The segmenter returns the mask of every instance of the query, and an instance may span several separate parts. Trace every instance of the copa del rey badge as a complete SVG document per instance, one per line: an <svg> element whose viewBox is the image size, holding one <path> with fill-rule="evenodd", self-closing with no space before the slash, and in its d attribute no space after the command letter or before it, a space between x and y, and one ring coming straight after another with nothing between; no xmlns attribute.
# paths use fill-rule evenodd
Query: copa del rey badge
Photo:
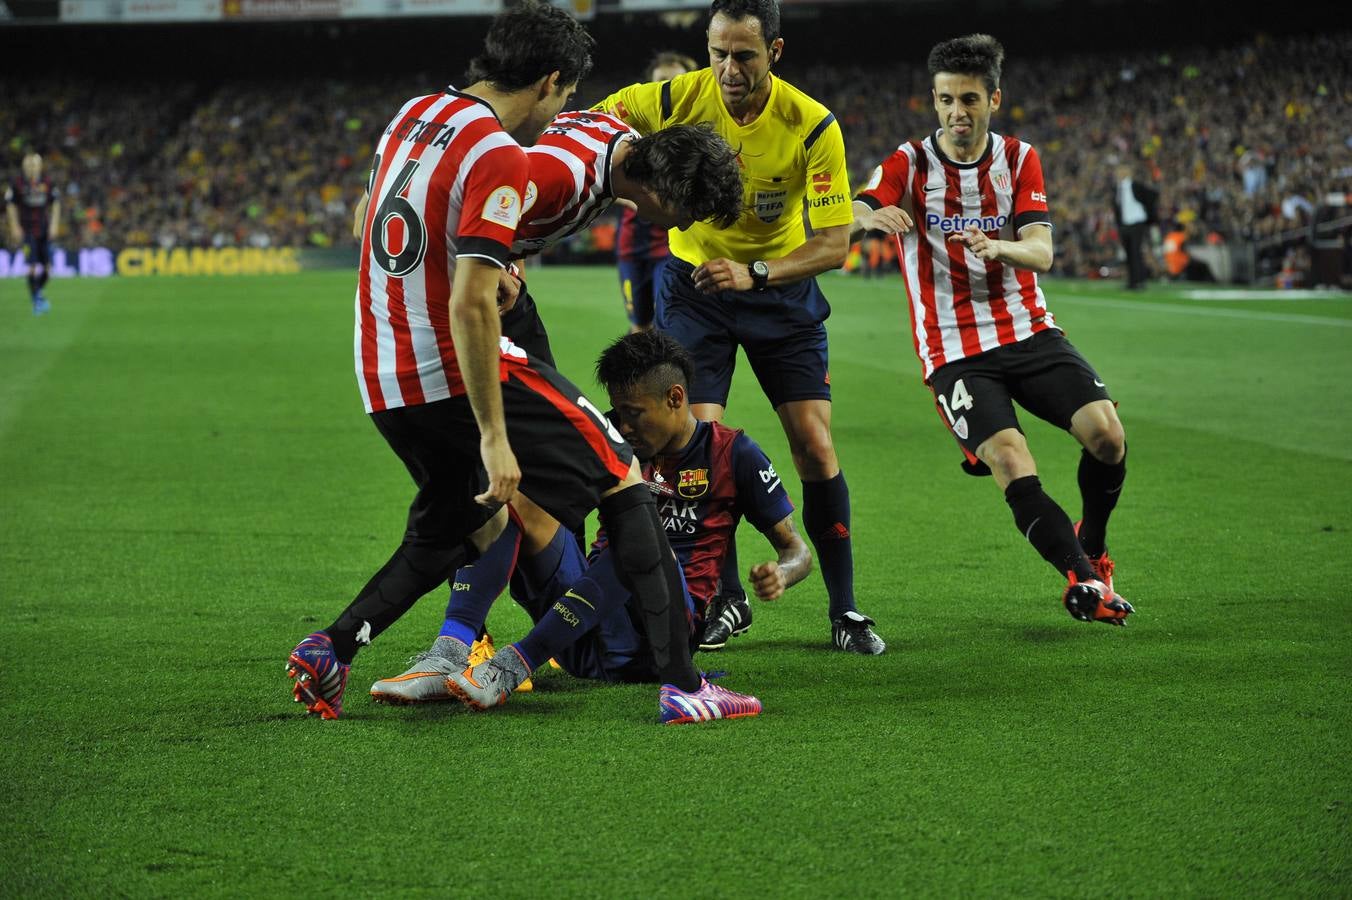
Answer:
<svg viewBox="0 0 1352 900"><path fill-rule="evenodd" d="M679 471L677 490L680 496L687 499L694 499L704 495L707 491L709 486L708 471L706 467Z"/></svg>

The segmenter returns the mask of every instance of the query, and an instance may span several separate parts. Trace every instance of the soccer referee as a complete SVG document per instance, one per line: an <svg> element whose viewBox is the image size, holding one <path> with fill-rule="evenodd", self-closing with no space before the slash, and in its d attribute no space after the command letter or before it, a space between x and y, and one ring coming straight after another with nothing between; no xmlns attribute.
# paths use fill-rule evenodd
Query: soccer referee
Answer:
<svg viewBox="0 0 1352 900"><path fill-rule="evenodd" d="M803 488L803 521L827 585L833 644L840 649L870 655L882 653L886 646L854 604L849 492L832 441L827 337L824 322L831 310L814 276L842 266L848 250L852 213L843 137L832 112L772 72L784 51L777 0L713 0L708 31L709 67L664 81L628 86L597 104L645 134L673 125L709 122L739 153L747 205L738 224L722 231L705 222L669 234L671 258L656 289L656 327L681 343L693 357L697 374L691 392L692 409L698 418L720 422L725 412L738 346L742 347L766 395L781 420ZM751 618L733 553L725 565L719 602L729 614L710 609L710 627L744 628ZM802 215L805 206L813 234L808 238Z"/></svg>

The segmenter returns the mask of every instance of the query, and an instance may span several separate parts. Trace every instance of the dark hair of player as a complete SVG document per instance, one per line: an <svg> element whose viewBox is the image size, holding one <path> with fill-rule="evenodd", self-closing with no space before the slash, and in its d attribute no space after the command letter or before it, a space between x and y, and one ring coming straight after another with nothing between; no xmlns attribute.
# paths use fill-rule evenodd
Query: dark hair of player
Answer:
<svg viewBox="0 0 1352 900"><path fill-rule="evenodd" d="M660 198L687 212L697 221L710 221L718 228L727 228L737 221L743 210L743 189L735 152L708 124L670 126L633 142L632 148L621 164L626 176L654 190Z"/></svg>
<svg viewBox="0 0 1352 900"><path fill-rule="evenodd" d="M530 86L556 70L560 73L559 82L560 87L573 85L585 78L593 66L590 54L594 41L581 25L563 10L531 0L527 0L494 18L484 42L484 51L470 62L466 84L485 80L501 91L514 92Z"/></svg>
<svg viewBox="0 0 1352 900"><path fill-rule="evenodd" d="M672 338L654 330L628 334L618 339L604 350L597 362L595 372L597 382L608 391L627 392L638 390L648 394L659 395L665 393L670 386L678 383L688 388L693 379L693 364L686 350Z"/></svg>
<svg viewBox="0 0 1352 900"><path fill-rule="evenodd" d="M984 79L988 94L993 94L999 86L1004 56L1004 49L997 39L987 34L976 33L942 42L934 46L928 57L928 69L931 79L940 72L962 75L978 76Z"/></svg>
<svg viewBox="0 0 1352 900"><path fill-rule="evenodd" d="M721 13L736 22L748 17L754 17L759 21L767 47L780 37L780 12L777 0L713 0L710 10L710 19Z"/></svg>
<svg viewBox="0 0 1352 900"><path fill-rule="evenodd" d="M658 68L674 65L680 66L686 72L694 71L700 68L699 64L691 57L673 51L664 51L655 55L649 63L644 72L643 81L648 82L655 80L655 73Z"/></svg>

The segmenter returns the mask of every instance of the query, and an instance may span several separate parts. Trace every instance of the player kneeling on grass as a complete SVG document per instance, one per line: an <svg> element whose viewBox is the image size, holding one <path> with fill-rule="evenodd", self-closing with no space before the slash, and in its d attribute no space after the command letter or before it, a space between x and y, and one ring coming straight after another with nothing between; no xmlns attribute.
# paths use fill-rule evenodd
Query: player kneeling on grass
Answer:
<svg viewBox="0 0 1352 900"><path fill-rule="evenodd" d="M704 633L705 616L718 589L719 573L738 520L744 516L767 536L778 557L752 567L749 574L758 599L775 600L811 570L811 553L793 526L793 507L771 463L756 443L739 431L693 418L687 398L692 366L684 349L664 334L638 333L621 338L603 353L597 365L598 380L607 388L621 432L643 463L643 475L658 504L659 515L684 572L691 636ZM515 563L511 592L537 623L528 636L479 665L454 668L417 664L403 675L375 683L371 693L378 701L400 703L456 697L478 710L500 705L540 664L553 657L572 675L613 682L657 681L643 624L642 604L616 578L605 533L600 535L589 566L569 533L555 523L552 537L543 551L517 559L521 533L510 528L473 568L463 588L474 586L490 601L502 590ZM732 694L706 681L697 692L663 686L660 703L663 722L680 723L758 714L761 706L755 698ZM428 655L465 657L488 612L469 590L454 590L442 630ZM532 530L541 517L530 512L514 519L514 529Z"/></svg>
<svg viewBox="0 0 1352 900"><path fill-rule="evenodd" d="M927 138L902 144L878 169L855 201L855 238L870 229L898 235L916 346L940 414L966 454L965 468L975 474L993 474L1021 533L1068 581L1061 600L1075 619L1121 625L1134 608L1113 589L1113 563L1106 550L1106 527L1125 480L1125 433L1103 380L1055 326L1036 275L1050 271L1053 255L1048 199L1038 154L1028 143L988 131L992 114L999 109L1003 47L990 35L974 34L936 44L927 60L940 128ZM1029 412L1071 433L1083 447L1077 476L1083 500L1083 518L1073 526L1064 510L1044 492L1014 409L1015 400Z"/></svg>

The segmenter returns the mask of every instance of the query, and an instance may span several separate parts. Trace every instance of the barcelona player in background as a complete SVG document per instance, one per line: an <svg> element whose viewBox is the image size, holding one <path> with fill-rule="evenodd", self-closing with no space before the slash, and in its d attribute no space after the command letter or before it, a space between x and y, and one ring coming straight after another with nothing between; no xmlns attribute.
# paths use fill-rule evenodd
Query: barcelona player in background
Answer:
<svg viewBox="0 0 1352 900"><path fill-rule="evenodd" d="M28 266L28 285L34 315L42 315L50 310L50 305L42 291L50 275L51 243L60 234L61 205L58 193L50 178L43 174L43 159L37 152L26 154L22 161L22 174L6 186L5 199L9 231L12 241L21 246Z"/></svg>
<svg viewBox="0 0 1352 900"><path fill-rule="evenodd" d="M654 313L654 286L669 255L667 227L641 219L633 208L626 206L621 211L617 242L617 265L625 310L633 332L651 328ZM698 68L697 63L689 57L673 52L658 53L646 69L644 82L662 82Z"/></svg>

